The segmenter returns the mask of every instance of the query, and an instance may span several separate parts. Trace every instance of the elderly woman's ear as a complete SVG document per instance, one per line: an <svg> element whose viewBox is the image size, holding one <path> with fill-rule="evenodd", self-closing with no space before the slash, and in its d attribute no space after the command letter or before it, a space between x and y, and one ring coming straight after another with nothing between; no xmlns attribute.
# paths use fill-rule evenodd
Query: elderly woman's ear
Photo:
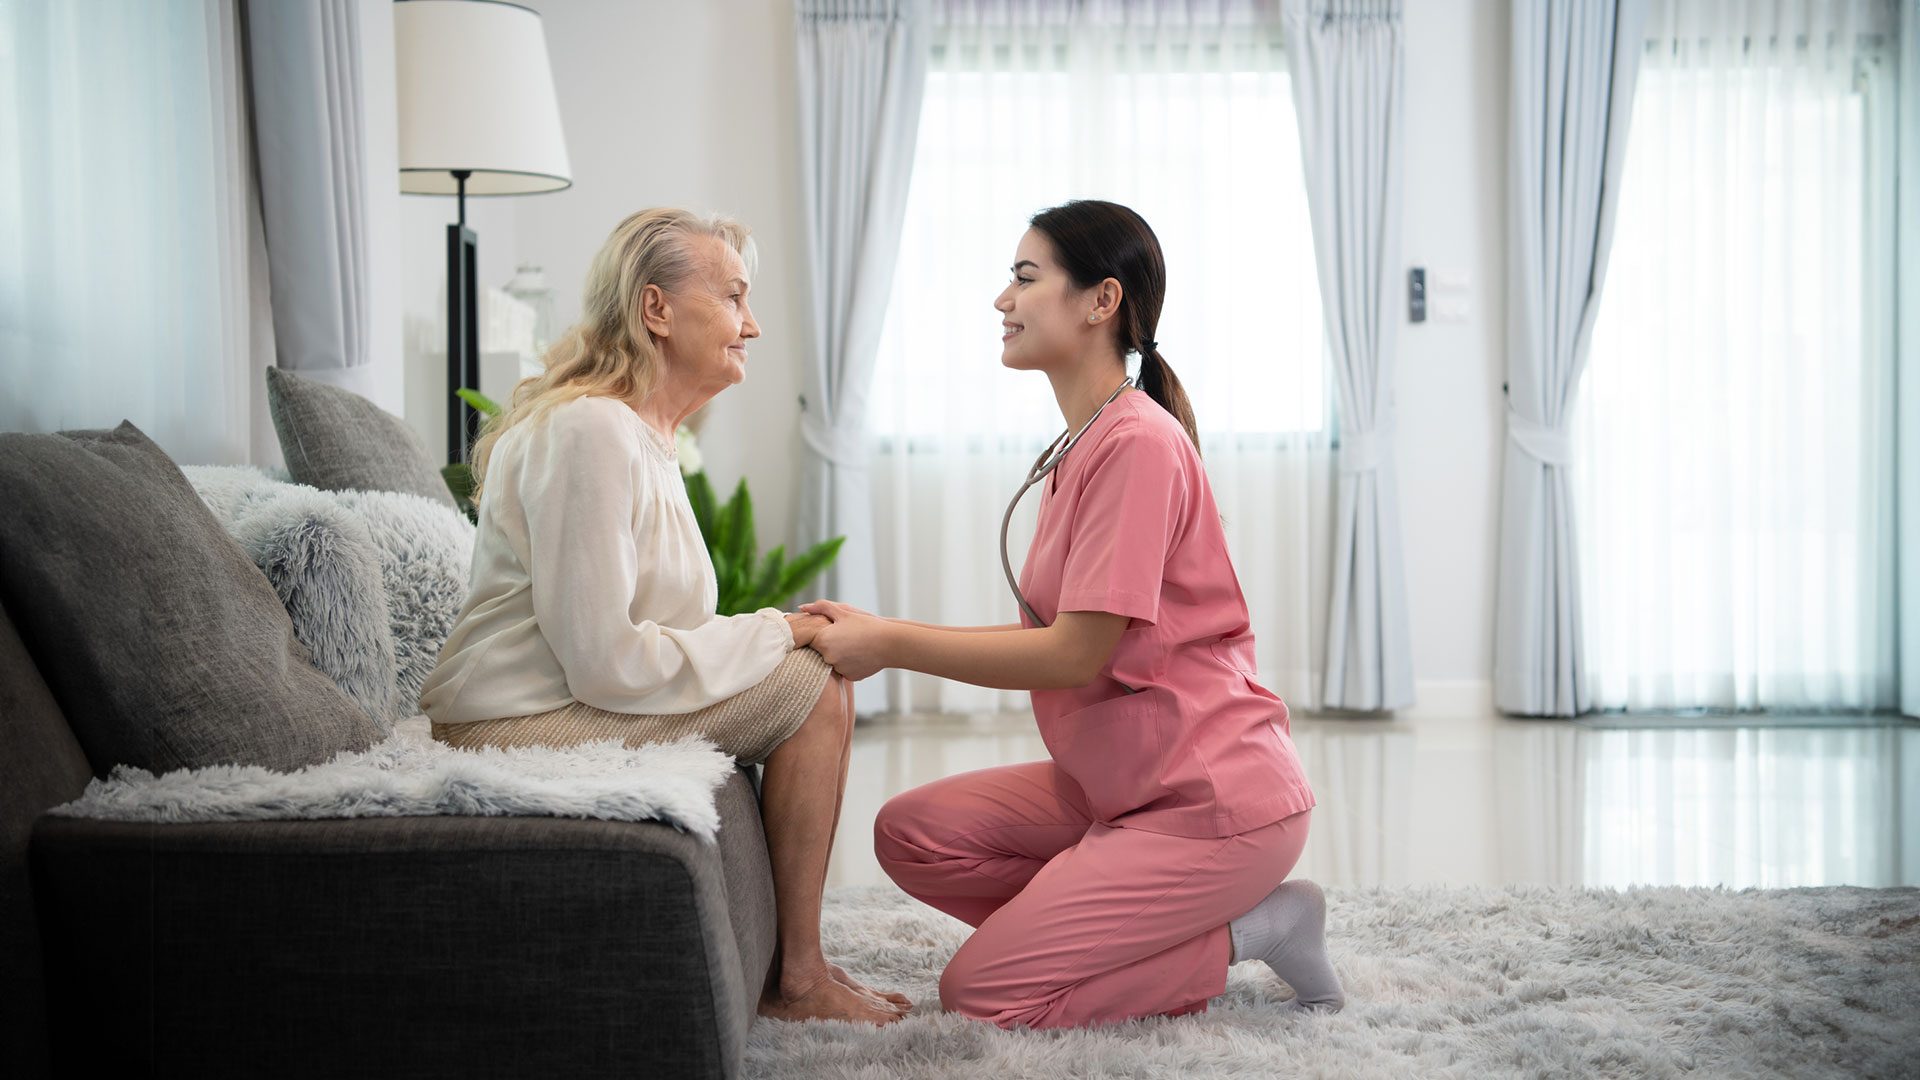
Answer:
<svg viewBox="0 0 1920 1080"><path fill-rule="evenodd" d="M654 337L663 338L669 336L672 324L672 309L666 293L659 285L650 283L643 288L640 300L640 311L642 322Z"/></svg>

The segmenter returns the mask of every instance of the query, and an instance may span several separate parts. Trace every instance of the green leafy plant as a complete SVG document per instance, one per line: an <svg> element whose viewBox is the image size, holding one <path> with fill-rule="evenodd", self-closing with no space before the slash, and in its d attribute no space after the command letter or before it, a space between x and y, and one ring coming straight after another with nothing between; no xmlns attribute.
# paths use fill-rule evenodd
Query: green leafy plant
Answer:
<svg viewBox="0 0 1920 1080"><path fill-rule="evenodd" d="M457 462L442 467L440 472L455 500L457 506L463 510L471 522L477 523L477 506L472 498L476 483L472 468L467 462ZM499 415L503 409L489 398L475 390L462 387L455 392L458 396L477 411L489 418Z"/></svg>
<svg viewBox="0 0 1920 1080"><path fill-rule="evenodd" d="M698 526L709 552L718 583L717 614L726 615L750 612L766 607L780 608L835 561L846 537L837 537L815 544L789 562L782 544L763 558L759 555L752 500L744 477L724 504L719 503L713 487L703 469L685 470L685 462L700 460L690 431L683 427L678 431L683 465L683 483ZM470 520L477 521L477 507L472 498L475 482L471 467L463 462L442 467L442 477ZM464 387L457 392L460 398L487 417L499 415L501 406L476 391Z"/></svg>
<svg viewBox="0 0 1920 1080"><path fill-rule="evenodd" d="M702 470L685 476L687 492L699 527L708 547L718 582L718 613L724 615L755 611L764 607L784 607L798 591L832 564L846 537L836 537L812 546L789 563L783 546L777 547L762 560L758 554L752 502L745 479L741 480L725 505L719 505L709 480Z"/></svg>

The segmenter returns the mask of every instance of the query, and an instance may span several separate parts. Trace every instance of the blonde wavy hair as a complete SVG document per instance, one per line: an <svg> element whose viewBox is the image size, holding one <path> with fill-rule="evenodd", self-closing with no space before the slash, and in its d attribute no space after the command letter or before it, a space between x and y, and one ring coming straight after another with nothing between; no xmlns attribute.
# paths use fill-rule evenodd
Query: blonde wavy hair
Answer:
<svg viewBox="0 0 1920 1080"><path fill-rule="evenodd" d="M748 228L739 222L719 215L702 216L677 208L654 208L633 213L618 224L593 259L586 278L580 318L544 353L542 373L518 382L504 411L484 423L470 458L475 481L473 499L478 505L489 460L500 436L518 424L536 420L561 404L589 395L603 395L630 402L643 401L659 382L661 352L641 318L642 291L650 283L670 292L682 286L699 268L698 254L690 240L699 236L718 238L740 254L750 277L757 259Z"/></svg>

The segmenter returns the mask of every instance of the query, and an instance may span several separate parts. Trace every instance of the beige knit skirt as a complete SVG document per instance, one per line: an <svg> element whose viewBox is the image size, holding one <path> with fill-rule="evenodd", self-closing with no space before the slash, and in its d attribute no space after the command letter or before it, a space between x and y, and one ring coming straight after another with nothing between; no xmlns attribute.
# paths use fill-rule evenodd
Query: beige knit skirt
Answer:
<svg viewBox="0 0 1920 1080"><path fill-rule="evenodd" d="M681 714L639 715L609 712L578 701L541 714L462 723L432 723L432 738L458 748L573 745L618 736L629 746L674 740L687 735L702 735L742 763L760 763L797 731L816 704L833 670L810 648L795 649L760 683L734 696L697 711Z"/></svg>

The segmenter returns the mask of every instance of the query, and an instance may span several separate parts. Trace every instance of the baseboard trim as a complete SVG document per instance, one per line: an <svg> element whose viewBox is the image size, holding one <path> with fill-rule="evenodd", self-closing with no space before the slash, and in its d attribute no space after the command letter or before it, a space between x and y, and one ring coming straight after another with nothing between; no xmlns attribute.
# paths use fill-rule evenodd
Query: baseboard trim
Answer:
<svg viewBox="0 0 1920 1080"><path fill-rule="evenodd" d="M1496 713L1492 680L1423 680L1415 683L1416 704L1394 712L1395 717L1405 719L1482 718Z"/></svg>
<svg viewBox="0 0 1920 1080"><path fill-rule="evenodd" d="M1300 715L1310 715L1331 719L1381 719L1438 721L1460 719L1480 720L1496 713L1491 680L1418 680L1415 685L1415 704L1388 712L1361 712L1346 710L1325 710L1301 711Z"/></svg>

